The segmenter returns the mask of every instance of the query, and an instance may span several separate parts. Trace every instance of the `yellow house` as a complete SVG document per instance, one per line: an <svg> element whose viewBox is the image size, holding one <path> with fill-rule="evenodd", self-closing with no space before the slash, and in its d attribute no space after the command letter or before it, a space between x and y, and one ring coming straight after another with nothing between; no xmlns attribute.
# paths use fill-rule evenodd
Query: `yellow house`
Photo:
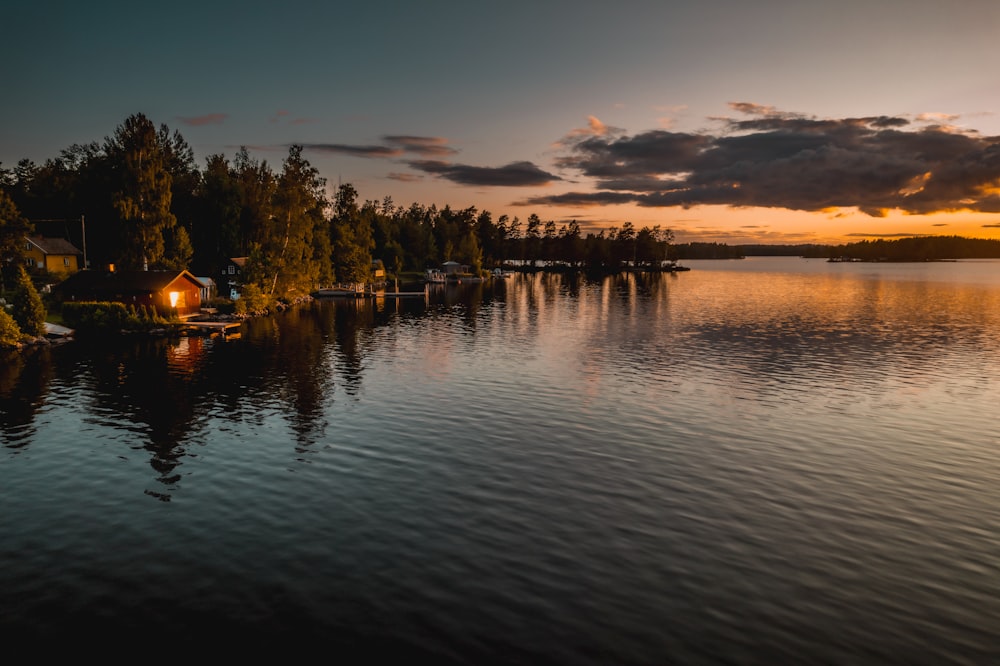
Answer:
<svg viewBox="0 0 1000 666"><path fill-rule="evenodd" d="M40 236L25 236L25 250L26 264L29 269L44 270L53 273L64 273L69 274L77 272L80 268L80 258L83 253L68 241L61 238L48 238Z"/></svg>

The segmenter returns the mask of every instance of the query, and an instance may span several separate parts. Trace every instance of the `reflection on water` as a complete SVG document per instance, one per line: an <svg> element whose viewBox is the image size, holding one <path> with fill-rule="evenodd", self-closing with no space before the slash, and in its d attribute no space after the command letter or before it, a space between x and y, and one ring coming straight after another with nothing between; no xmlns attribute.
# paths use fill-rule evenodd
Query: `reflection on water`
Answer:
<svg viewBox="0 0 1000 666"><path fill-rule="evenodd" d="M540 273L484 284L432 287L426 299L319 301L276 316L246 322L238 338L143 339L67 345L2 356L0 371L0 635L32 639L73 626L183 643L188 639L293 640L474 663L983 663L997 655L996 628L1000 623L1000 445L993 417L1000 398L1000 263L845 265L795 259L754 259L730 262L691 262L691 273L593 278Z"/></svg>

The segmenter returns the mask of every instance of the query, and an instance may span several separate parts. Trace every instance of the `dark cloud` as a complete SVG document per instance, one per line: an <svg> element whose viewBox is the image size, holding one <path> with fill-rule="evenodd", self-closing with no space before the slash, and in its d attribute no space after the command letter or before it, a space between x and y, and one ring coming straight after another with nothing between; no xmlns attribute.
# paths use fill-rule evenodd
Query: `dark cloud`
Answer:
<svg viewBox="0 0 1000 666"><path fill-rule="evenodd" d="M940 125L913 127L908 119L887 116L835 119L819 119L740 102L731 106L750 118L721 119L721 132L688 133L654 130L631 136L593 135L562 143L568 150L556 162L560 168L576 171L596 180L598 191L569 193L531 198L523 204L584 205L631 203L652 207L686 207L704 204L785 208L808 211L855 207L873 216L883 216L893 209L915 214L964 209L1000 213L1000 137L984 137L972 132L961 133Z"/></svg>
<svg viewBox="0 0 1000 666"><path fill-rule="evenodd" d="M542 170L532 163L526 161L514 162L502 167L479 167L432 160L408 162L411 168L438 176L458 184L478 186L505 186L512 187L545 185L561 178Z"/></svg>
<svg viewBox="0 0 1000 666"><path fill-rule="evenodd" d="M338 153L350 155L357 157L378 158L396 157L402 155L403 151L398 148L379 145L370 145L366 146L360 145L336 144L304 144L303 149L319 152L332 153Z"/></svg>
<svg viewBox="0 0 1000 666"><path fill-rule="evenodd" d="M375 145L331 144L305 144L303 148L320 152L345 154L357 157L374 158L388 158L399 157L407 153L424 156L433 157L447 156L456 153L455 149L447 146L447 139L436 137L427 137L396 135L383 136L384 144Z"/></svg>
<svg viewBox="0 0 1000 666"><path fill-rule="evenodd" d="M983 224L982 227L985 228L1000 228L1000 223L996 223L998 224Z"/></svg>
<svg viewBox="0 0 1000 666"><path fill-rule="evenodd" d="M387 179L403 182L418 182L424 178L419 175L407 173L392 172L387 175Z"/></svg>
<svg viewBox="0 0 1000 666"><path fill-rule="evenodd" d="M229 114L221 113L213 113L200 116L190 117L178 117L178 120L183 124L189 126L200 126L217 124L221 124L229 118Z"/></svg>
<svg viewBox="0 0 1000 666"><path fill-rule="evenodd" d="M383 139L388 143L397 147L405 152L431 157L447 156L458 152L453 148L447 145L447 139L439 137L426 137L397 135L383 136Z"/></svg>

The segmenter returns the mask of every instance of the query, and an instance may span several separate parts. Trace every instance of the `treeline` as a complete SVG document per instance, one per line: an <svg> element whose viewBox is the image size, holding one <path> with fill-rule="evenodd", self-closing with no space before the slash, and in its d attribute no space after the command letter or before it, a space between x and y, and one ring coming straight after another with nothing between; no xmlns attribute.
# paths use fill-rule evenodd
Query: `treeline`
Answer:
<svg viewBox="0 0 1000 666"><path fill-rule="evenodd" d="M611 270L626 266L657 266L670 257L671 231L658 226L638 229L631 223L585 235L576 220L559 225L530 214L524 221L503 215L495 219L489 211L421 205L399 206L390 199L361 201L352 184L341 184L330 199L325 180L303 155L301 146L291 146L278 170L241 148L231 159L219 153L207 157L204 169L196 165L193 151L180 134L137 114L129 117L105 141L71 146L41 165L23 159L13 168L0 167L0 262L4 266L22 263L23 234L33 230L67 238L84 251L91 268L114 264L123 269L189 269L197 275L214 275L229 257L246 257L243 291L264 299L298 295L331 283L369 281L374 260L381 260L389 272L422 271L450 260L469 265L472 272L517 261L526 266L555 265Z"/></svg>
<svg viewBox="0 0 1000 666"><path fill-rule="evenodd" d="M957 236L922 236L897 239L879 239L826 247L822 251L806 256L831 258L844 257L869 261L929 261L949 259L1000 258L1000 240L968 238Z"/></svg>
<svg viewBox="0 0 1000 666"><path fill-rule="evenodd" d="M949 259L988 258L1000 258L1000 240L971 238L956 236L921 236L896 239L878 239L838 245L810 244L748 244L733 246L716 243L700 243L678 244L672 247L672 251L680 259L729 259L750 256L793 256L809 258L849 258L867 261L929 261Z"/></svg>
<svg viewBox="0 0 1000 666"><path fill-rule="evenodd" d="M677 259L738 259L743 258L745 254L742 246L731 246L721 243L697 242L682 244L676 244L672 250Z"/></svg>

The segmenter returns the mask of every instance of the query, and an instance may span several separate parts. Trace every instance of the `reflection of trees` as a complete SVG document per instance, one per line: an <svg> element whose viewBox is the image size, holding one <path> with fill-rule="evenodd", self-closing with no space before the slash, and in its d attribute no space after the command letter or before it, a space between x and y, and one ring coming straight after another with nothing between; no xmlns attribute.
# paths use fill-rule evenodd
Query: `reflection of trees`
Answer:
<svg viewBox="0 0 1000 666"><path fill-rule="evenodd" d="M193 385L198 375L171 370L169 358L170 347L178 342L161 339L140 338L134 341L128 340L110 344L88 344L83 346L92 356L87 370L92 379L95 413L89 417L98 423L113 420L116 427L127 429L144 439L143 448L151 454L150 464L159 475L159 482L170 487L181 479L176 470L185 454L185 442L190 441L198 395Z"/></svg>
<svg viewBox="0 0 1000 666"><path fill-rule="evenodd" d="M52 378L52 368L49 348L37 348L13 352L0 352L0 444L12 448L19 448L25 446L32 440L35 433L34 419L42 404Z"/></svg>

